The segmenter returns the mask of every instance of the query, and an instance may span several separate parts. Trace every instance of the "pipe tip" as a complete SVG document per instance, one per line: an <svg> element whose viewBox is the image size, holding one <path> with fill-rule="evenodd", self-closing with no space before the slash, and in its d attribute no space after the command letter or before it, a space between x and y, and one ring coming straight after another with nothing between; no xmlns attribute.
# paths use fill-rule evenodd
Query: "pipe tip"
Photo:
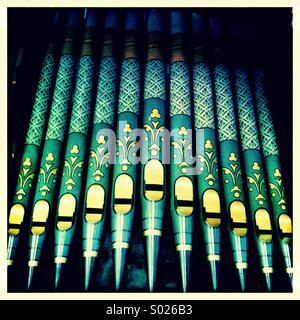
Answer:
<svg viewBox="0 0 300 320"><path fill-rule="evenodd" d="M115 285L116 291L119 291L123 278L124 271L125 267L125 263L126 253L127 249L123 248L115 248L114 256L115 258Z"/></svg>
<svg viewBox="0 0 300 320"><path fill-rule="evenodd" d="M59 286L60 280L61 271L62 265L61 263L56 263L55 278L55 290L57 290Z"/></svg>
<svg viewBox="0 0 300 320"><path fill-rule="evenodd" d="M289 280L290 282L291 288L293 288L293 273L288 273Z"/></svg>
<svg viewBox="0 0 300 320"><path fill-rule="evenodd" d="M148 278L149 292L153 292L155 286L157 269L159 246L160 236L154 235L150 235L146 237L147 260L148 268Z"/></svg>
<svg viewBox="0 0 300 320"><path fill-rule="evenodd" d="M29 268L28 279L27 286L27 290L30 290L32 282L33 277L34 267L30 266Z"/></svg>
<svg viewBox="0 0 300 320"><path fill-rule="evenodd" d="M94 257L86 257L85 260L85 291L87 291L90 285L90 282L92 274L94 269L94 265L95 259Z"/></svg>
<svg viewBox="0 0 300 320"><path fill-rule="evenodd" d="M220 265L220 261L210 261L210 265L212 280L213 290L216 291L218 290L219 276Z"/></svg>
<svg viewBox="0 0 300 320"><path fill-rule="evenodd" d="M245 292L246 285L246 281L247 269L245 268L240 268L238 269L239 275L239 280L242 293L243 292Z"/></svg>
<svg viewBox="0 0 300 320"><path fill-rule="evenodd" d="M265 276L267 288L267 289L270 293L272 290L272 282L271 273L267 273L266 271Z"/></svg>
<svg viewBox="0 0 300 320"><path fill-rule="evenodd" d="M189 281L189 276L190 258L190 251L188 250L182 250L180 251L179 252L180 263L182 282L182 286L183 292L187 292L188 285Z"/></svg>

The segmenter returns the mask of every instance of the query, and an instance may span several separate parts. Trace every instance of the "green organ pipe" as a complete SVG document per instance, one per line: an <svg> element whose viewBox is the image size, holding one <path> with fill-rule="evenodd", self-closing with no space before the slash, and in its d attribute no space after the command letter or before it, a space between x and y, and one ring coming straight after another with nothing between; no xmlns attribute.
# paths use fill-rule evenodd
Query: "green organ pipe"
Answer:
<svg viewBox="0 0 300 320"><path fill-rule="evenodd" d="M245 45L241 42L242 36L241 29L237 21L233 19L229 22L230 49L232 59L233 81L235 89L236 103L240 135L241 145L243 156L247 190L250 214L254 229L254 241L259 257L261 269L265 277L268 290L271 292L273 268L273 228L268 196L267 194L263 160L259 137L259 129L255 113L249 75L249 70L245 62L241 57L245 57Z"/></svg>
<svg viewBox="0 0 300 320"><path fill-rule="evenodd" d="M230 72L226 62L223 46L223 42L220 23L218 18L212 16L211 21L211 31L213 43L214 64L213 71L218 134L220 153L220 161L222 173L222 179L224 194L225 209L228 217L228 231L233 253L233 257L236 269L238 270L241 289L244 292L247 278L248 260L248 224L245 203L245 198L241 167L241 158L239 150L239 144L237 132L237 127L235 115L233 94L231 84Z"/></svg>
<svg viewBox="0 0 300 320"><path fill-rule="evenodd" d="M235 86L238 118L241 140L241 145L243 153L244 164L248 193L248 197L251 217L254 225L255 233L254 238L260 259L261 267L266 279L268 290L271 291L273 267L273 241L271 219L265 183L264 171L256 121L247 68L242 65L236 65L234 69Z"/></svg>
<svg viewBox="0 0 300 320"><path fill-rule="evenodd" d="M189 65L183 52L185 28L183 14L179 11L171 11L171 23L172 51L170 69L170 129L171 133L170 178L170 206L176 250L178 251L179 257L183 292L187 292L189 281L190 257L192 247L193 223L194 215L194 183L192 151L192 114L190 84L190 78Z"/></svg>
<svg viewBox="0 0 300 320"><path fill-rule="evenodd" d="M82 251L85 290L89 289L101 247L107 219L111 220L111 242L116 290L120 290L124 278L134 219L140 214L145 245L145 258L147 262L148 290L154 292L157 282L158 264L164 219L170 214L175 246L178 256L183 292L188 291L195 213L200 221L213 290L218 291L221 283L220 267L232 249L233 263L243 292L248 288L248 261L252 262L258 256L258 271L263 272L267 289L273 290L273 269L276 265L276 245L286 272L282 274L293 286L292 253L292 215L287 203L275 130L264 81L264 70L260 64L248 64L246 52L240 37L242 28L234 25L233 17L227 20L233 49L228 55L221 19L211 16L209 33L207 16L197 11L190 15L176 9L170 10L170 63L167 68L165 61L165 13L158 9L150 9L145 12L146 49L145 64L142 69L139 38L142 27L138 10L128 9L125 16L123 54L119 69L118 60L118 35L121 15L114 9L105 10L103 40L96 84L95 74L94 35L96 24L96 10L86 8L81 53L76 66L75 41L78 34L79 10L70 9L64 42L59 61L60 38L59 15L55 15L53 33L43 63L35 97L15 192L8 218L7 265L14 266L28 219L29 225L28 284L29 289L45 249L45 240L49 235L49 222L55 213L54 239L55 287L59 285L61 272L68 261L78 219L82 219ZM186 18L191 22L192 45L188 47L185 40ZM231 247L225 248L220 233L225 222ZM255 256L248 255L248 237L256 248ZM186 48L192 48L192 65L189 64ZM257 54L250 43L247 49L251 56ZM95 111L92 105L95 90ZM170 209L165 206L170 199ZM170 128L167 122L170 116Z"/></svg>
<svg viewBox="0 0 300 320"><path fill-rule="evenodd" d="M199 216L204 237L207 257L210 265L213 289L218 290L219 275L221 258L221 221L222 219L220 197L220 185L218 169L218 161L217 138L213 100L213 94L210 65L209 62L209 53L207 47L207 24L202 15L193 12L192 17L193 28L194 46L193 80L194 106L194 123L196 130L196 148L197 170L197 178L199 206L200 212Z"/></svg>
<svg viewBox="0 0 300 320"><path fill-rule="evenodd" d="M85 29L81 54L75 88L70 124L67 139L66 149L64 157L64 164L59 192L55 223L55 261L56 266L55 283L57 289L59 282L62 268L67 262L70 248L74 234L79 207L81 199L81 192L83 185L82 177L84 173L86 152L91 114L93 92L94 72L95 65L93 48L94 34L96 23L96 18L95 11L88 8L85 23Z"/></svg>
<svg viewBox="0 0 300 320"><path fill-rule="evenodd" d="M91 137L90 153L87 171L87 179L85 189L85 198L83 214L83 255L85 262L85 289L88 289L90 281L94 268L95 260L99 253L100 243L104 228L107 214L108 204L111 185L111 164L112 152L110 146L115 141L112 141L111 132L114 124L116 99L117 79L117 65L116 54L118 18L116 11L111 10L106 13L104 30L105 31L98 80L95 110L93 124L93 129Z"/></svg>
<svg viewBox="0 0 300 320"><path fill-rule="evenodd" d="M155 10L151 10L148 15L147 20L148 46L147 61L145 67L144 98L144 106L143 123L144 133L142 149L141 187L140 192L142 210L143 228L143 234L146 239L147 268L148 276L148 284L150 292L154 290L157 268L160 238L162 234L162 227L166 198L166 167L165 162L166 156L166 152L164 144L164 134L166 126L166 68L163 60L162 53L163 20L162 11Z"/></svg>
<svg viewBox="0 0 300 320"><path fill-rule="evenodd" d="M59 20L55 14L54 20L54 24L50 41L44 58L39 80L37 88L29 125L26 136L25 144L18 176L17 186L16 187L12 205L10 209L8 221L8 238L7 261L8 266L13 265L15 258L17 248L24 223L25 215L27 215L31 204L37 172L38 165L40 156L42 143L44 138L48 113L50 109L50 103L55 80L59 46L59 38L58 34L60 29L59 24Z"/></svg>
<svg viewBox="0 0 300 320"><path fill-rule="evenodd" d="M70 12L67 27L66 36L60 60L53 97L45 140L41 160L38 179L33 202L33 207L30 224L29 245L29 253L28 264L29 268L28 289L31 283L34 271L39 264L40 256L47 231L47 224L49 217L54 210L56 198L55 199L57 182L60 176L61 162L61 158L63 151L63 145L67 129L70 103L72 95L74 72L75 67L74 48L74 38L76 35L76 27L79 18L78 11L74 10Z"/></svg>
<svg viewBox="0 0 300 320"><path fill-rule="evenodd" d="M270 203L272 207L274 218L277 238L284 260L287 274L288 274L292 285L293 272L292 267L292 220L288 209L284 186L284 182L282 176L282 172L280 163L279 152L274 125L265 88L264 79L264 70L258 66L253 69L254 87L254 92L261 142L261 146L265 162L266 175L267 179L267 188L270 198Z"/></svg>
<svg viewBox="0 0 300 320"><path fill-rule="evenodd" d="M128 251L131 235L132 225L135 211L137 190L136 186L137 182L137 167L136 163L137 139L136 129L138 128L138 120L140 109L140 76L141 69L137 51L138 32L140 27L139 22L139 16L136 11L130 10L126 13L125 30L125 39L123 60L121 66L120 87L117 116L117 123L116 160L113 172L111 207L111 221L112 245L114 260L115 286L118 291L122 283L124 271L126 255Z"/></svg>

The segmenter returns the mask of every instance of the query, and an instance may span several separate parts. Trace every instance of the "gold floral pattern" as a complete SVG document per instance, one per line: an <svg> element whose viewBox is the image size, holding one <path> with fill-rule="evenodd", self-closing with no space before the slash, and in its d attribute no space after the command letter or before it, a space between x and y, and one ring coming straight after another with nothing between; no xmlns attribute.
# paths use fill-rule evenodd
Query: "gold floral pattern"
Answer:
<svg viewBox="0 0 300 320"><path fill-rule="evenodd" d="M193 151L192 150L192 144L188 142L186 135L187 137L187 130L183 125L178 132L180 136L180 140L176 141L172 141L171 143L174 147L174 148L180 152L180 156L181 156L179 165L178 166L180 169L182 173L187 173L187 170L190 165L187 163L188 153ZM174 159L177 158L177 154L174 154L173 157Z"/></svg>
<svg viewBox="0 0 300 320"><path fill-rule="evenodd" d="M131 133L132 131L131 125L128 123L124 126L123 131L123 132L127 133Z"/></svg>
<svg viewBox="0 0 300 320"><path fill-rule="evenodd" d="M207 139L204 146L205 150L204 155L197 155L197 157L201 163L205 164L208 173L205 178L205 181L209 184L207 185L213 186L216 180L216 177L214 176L214 172L217 172L217 158L215 154L211 149L215 148L214 147L211 141L212 140ZM204 170L203 166L200 167L200 172L203 172Z"/></svg>
<svg viewBox="0 0 300 320"><path fill-rule="evenodd" d="M237 160L236 154L234 153L230 153L229 160L232 161L236 162Z"/></svg>
<svg viewBox="0 0 300 320"><path fill-rule="evenodd" d="M281 177L281 173L279 169L275 169L274 174L275 177Z"/></svg>
<svg viewBox="0 0 300 320"><path fill-rule="evenodd" d="M31 161L29 157L27 157L23 163L23 166L29 166L30 168L31 164Z"/></svg>
<svg viewBox="0 0 300 320"><path fill-rule="evenodd" d="M211 140L207 139L209 140L206 140L204 147L207 149L213 149L213 146Z"/></svg>
<svg viewBox="0 0 300 320"><path fill-rule="evenodd" d="M154 108L151 113L150 116L151 119L154 118L160 119L161 117L161 113L160 115L159 109L155 108Z"/></svg>
<svg viewBox="0 0 300 320"><path fill-rule="evenodd" d="M48 154L46 158L46 161L53 161L54 160L53 153L51 152L49 153Z"/></svg>
<svg viewBox="0 0 300 320"><path fill-rule="evenodd" d="M67 169L63 172L63 176L67 176L65 184L67 190L71 191L76 184L75 180L74 180L76 173L79 177L81 176L81 172L77 172L77 170L83 167L84 162L83 160L77 161L79 160L79 156L70 156L70 160L65 160L64 165L64 167ZM70 151L71 154L78 154L80 151L78 145L73 145L73 146Z"/></svg>
<svg viewBox="0 0 300 320"><path fill-rule="evenodd" d="M18 188L16 192L17 198L18 200L22 200L26 195L26 191L27 185L30 189L32 186L32 181L34 177L34 173L31 168L32 164L30 157L26 157L24 162L22 164L23 166L21 171L20 169L20 172L18 176Z"/></svg>
<svg viewBox="0 0 300 320"><path fill-rule="evenodd" d="M238 166L238 160L236 155L233 151L229 156L228 158L229 162L230 160L229 167L223 167L222 169L223 173L229 177L224 180L224 181L227 185L230 181L233 185L233 189L232 187L231 191L235 198L239 198L241 193L240 183L241 177L241 171L239 167Z"/></svg>
<svg viewBox="0 0 300 320"><path fill-rule="evenodd" d="M188 135L187 134L187 129L185 127L181 127L179 131L179 135L184 136Z"/></svg>
<svg viewBox="0 0 300 320"><path fill-rule="evenodd" d="M46 196L48 191L49 193L51 190L49 186L49 183L52 176L52 182L55 182L56 176L58 172L58 168L53 168L55 158L52 152L49 152L45 159L46 160L45 167L46 168L41 167L40 170L40 175L38 181L39 182L43 181L43 186L38 190L40 191L42 196Z"/></svg>
<svg viewBox="0 0 300 320"><path fill-rule="evenodd" d="M157 156L160 150L159 143L159 137L162 142L162 137L160 137L160 134L164 132L165 126L159 126L160 122L161 121L155 121L152 119L160 119L161 117L161 113L160 115L159 109L155 108L151 111L149 118L150 123L146 124L144 124L144 127L147 133L151 133L145 137L145 141L148 141L150 136L150 143L149 152L150 150L152 156Z"/></svg>
<svg viewBox="0 0 300 320"><path fill-rule="evenodd" d="M276 196L276 194L279 198L278 205L282 210L286 210L286 209L285 190L282 181L281 176L281 172L277 167L274 171L274 174L273 174L275 178L276 184L270 182L269 184L271 191L271 195L274 199Z"/></svg>
<svg viewBox="0 0 300 320"><path fill-rule="evenodd" d="M106 141L104 135L100 135L97 141L98 144L102 144L102 145L106 143Z"/></svg>
<svg viewBox="0 0 300 320"><path fill-rule="evenodd" d="M73 153L78 154L79 153L79 149L78 145L74 145L71 150L70 153L75 154Z"/></svg>
<svg viewBox="0 0 300 320"><path fill-rule="evenodd" d="M258 163L256 162L254 162L252 168L254 170L260 170L260 167Z"/></svg>
<svg viewBox="0 0 300 320"><path fill-rule="evenodd" d="M95 170L92 174L92 176L96 182L99 182L104 175L103 170L101 169L108 168L109 164L106 160L110 157L110 154L106 145L105 135L100 135L97 141L97 142L100 146L97 147L97 151L91 150L90 155L90 162L89 166L95 168Z"/></svg>
<svg viewBox="0 0 300 320"><path fill-rule="evenodd" d="M253 176L247 176L247 179L250 184L254 186L252 187L250 187L249 190L250 192L254 192L254 188L256 190L257 194L255 197L255 200L258 201L258 204L263 205L265 200L266 200L265 196L263 195L265 192L265 180L261 172L261 167L258 162L253 162L252 168L253 172L252 171Z"/></svg>
<svg viewBox="0 0 300 320"><path fill-rule="evenodd" d="M120 140L122 139L117 139L117 143L118 149L116 155L120 157L122 155L123 156L121 162L120 160L121 168L123 171L127 171L128 169L131 165L131 163L128 158L129 158L129 154L131 149L135 147L137 143L133 135L131 134L133 130L129 122L124 125L124 127L122 130L125 134L122 138L124 139Z"/></svg>

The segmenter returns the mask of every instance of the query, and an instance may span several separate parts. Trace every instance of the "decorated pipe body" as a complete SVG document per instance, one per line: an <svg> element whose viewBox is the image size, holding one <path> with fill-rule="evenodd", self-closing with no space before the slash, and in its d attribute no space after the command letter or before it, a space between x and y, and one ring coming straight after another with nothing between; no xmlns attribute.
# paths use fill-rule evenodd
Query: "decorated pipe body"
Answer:
<svg viewBox="0 0 300 320"><path fill-rule="evenodd" d="M12 265L15 259L15 255L24 222L25 217L30 207L37 174L37 168L40 156L42 143L44 138L46 125L55 79L59 48L58 39L59 41L58 33L60 21L55 14L54 21L54 30L44 58L36 93L29 125L26 136L25 145L18 176L17 186L16 187L12 205L10 209L8 221L8 243L7 260L8 266Z"/></svg>
<svg viewBox="0 0 300 320"><path fill-rule="evenodd" d="M230 73L225 56L221 21L216 17L211 17L211 31L213 43L214 62L213 73L214 80L218 135L221 156L220 160L222 172L225 208L227 214L229 235L233 252L235 266L239 273L239 278L242 291L245 290L248 262L248 224L246 210L241 168L241 159L239 151L239 145L234 107L234 102L231 84Z"/></svg>
<svg viewBox="0 0 300 320"><path fill-rule="evenodd" d="M126 256L129 246L131 235L132 224L136 205L137 183L137 158L136 154L137 150L137 136L138 120L140 109L140 64L137 49L138 34L140 26L140 18L138 13L133 10L129 10L126 15L125 28L125 35L124 54L121 69L119 100L118 104L116 148L116 162L114 166L113 175L111 206L111 225L113 254L114 258L115 284L116 290L119 290L123 277Z"/></svg>
<svg viewBox="0 0 300 320"><path fill-rule="evenodd" d="M91 138L90 153L87 171L87 179L85 189L85 198L83 214L83 256L85 260L85 288L87 291L94 267L95 260L98 255L100 247L100 243L104 228L108 206L108 197L111 187L111 160L113 156L113 151L110 146L116 142L112 140L111 131L114 123L115 115L117 80L117 67L116 52L118 24L118 16L116 10L109 10L106 14L104 27L105 31L100 64L93 127Z"/></svg>
<svg viewBox="0 0 300 320"><path fill-rule="evenodd" d="M199 216L203 233L207 257L210 264L212 279L213 289L217 291L221 256L221 223L222 217L221 213L220 192L218 166L218 160L217 141L213 97L211 74L209 62L209 58L207 32L208 27L207 22L202 15L193 12L192 17L193 28L194 46L193 80L194 106L194 120L196 131L196 146L198 197L200 205L199 206L200 212Z"/></svg>
<svg viewBox="0 0 300 320"><path fill-rule="evenodd" d="M63 145L67 129L70 103L72 95L74 72L75 67L74 49L75 39L79 17L79 11L73 10L69 14L66 35L60 60L53 97L44 146L41 159L39 174L34 197L32 214L30 223L29 246L29 253L28 264L29 268L28 287L29 289L32 280L34 269L38 266L45 237L47 233L48 221L55 207L55 199L57 182L60 175L62 153Z"/></svg>
<svg viewBox="0 0 300 320"><path fill-rule="evenodd" d="M232 63L234 83L236 98L236 103L241 145L243 156L249 205L251 219L254 227L254 240L258 253L262 270L265 276L268 290L271 291L271 282L273 270L273 235L270 211L265 183L265 178L260 145L259 136L249 78L249 74L247 66L241 62L240 54L243 53L241 49L236 48L236 44L240 44L239 48L244 48L240 42L241 34L237 21L233 20L229 24L230 37L234 40L235 45L231 47L232 57L234 57L234 63Z"/></svg>
<svg viewBox="0 0 300 320"><path fill-rule="evenodd" d="M171 172L170 177L170 193L171 197L170 201L171 213L176 250L179 254L183 292L187 291L189 279L190 255L192 248L193 223L194 213L194 181L193 170L192 147L192 114L190 84L190 78L189 65L184 53L184 37L185 27L184 18L182 12L175 10L171 12L171 26L172 48L170 70L170 120L171 142L170 168Z"/></svg>
<svg viewBox="0 0 300 320"><path fill-rule="evenodd" d="M148 281L150 293L153 291L155 284L160 238L162 233L162 224L166 198L166 168L165 164L166 152L163 141L163 136L166 125L166 70L162 55L163 19L162 12L154 9L149 11L147 18L148 48L147 59L145 70L144 97L144 103L143 126L145 134L143 138L142 151L141 149L143 159L141 173L141 198L143 225L143 233L146 239L146 248L148 271Z"/></svg>
<svg viewBox="0 0 300 320"><path fill-rule="evenodd" d="M62 266L66 264L68 259L69 251L75 229L77 217L81 199L81 192L83 183L82 178L84 173L86 153L91 114L91 106L93 89L94 71L95 64L94 57L94 34L96 23L96 14L94 10L88 8L85 21L85 29L81 54L76 82L70 123L67 140L66 149L64 157L64 164L59 192L57 209L55 223L55 262L56 266L55 287L58 286Z"/></svg>
<svg viewBox="0 0 300 320"><path fill-rule="evenodd" d="M283 180L279 156L279 151L273 121L269 106L269 102L266 93L264 81L264 70L259 67L255 67L253 71L254 75L254 85L255 99L258 117L258 121L261 141L261 145L265 162L267 182L267 187L273 212L276 231L277 240L280 246L286 269L286 271L290 279L291 285L293 276L292 265L292 220L288 209Z"/></svg>
<svg viewBox="0 0 300 320"><path fill-rule="evenodd" d="M272 258L272 229L270 213L266 191L262 159L260 149L255 116L247 72L245 66L238 66L234 69L235 79L235 85L237 100L237 107L240 131L241 133L241 144L243 152L244 164L247 183L249 204L251 217L254 224L255 232L255 242L258 250L262 270L266 278L268 290L271 290L271 274L273 273Z"/></svg>

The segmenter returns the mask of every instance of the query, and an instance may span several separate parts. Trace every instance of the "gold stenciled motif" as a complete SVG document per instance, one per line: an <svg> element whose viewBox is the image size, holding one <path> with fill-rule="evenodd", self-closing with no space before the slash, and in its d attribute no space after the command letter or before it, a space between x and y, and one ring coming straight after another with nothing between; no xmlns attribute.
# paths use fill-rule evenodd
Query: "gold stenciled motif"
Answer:
<svg viewBox="0 0 300 320"><path fill-rule="evenodd" d="M96 169L92 174L93 177L96 182L99 182L104 175L103 170L102 172L102 167L108 168L108 163L104 161L110 157L110 153L107 151L107 147L105 146L106 142L105 138L102 134L98 139L97 142L100 146L97 147L97 151L91 150L90 155L92 161L89 163L90 167L95 167Z"/></svg>
<svg viewBox="0 0 300 320"><path fill-rule="evenodd" d="M157 121L152 120L155 119L160 119L161 117L161 113L160 115L159 109L155 108L151 111L149 118L150 124L144 124L144 127L146 131L151 133L150 137L151 139L149 150L150 151L152 156L157 156L159 151L160 151L160 148L158 144L159 140L159 134L163 132L165 128L165 126L159 126L160 122L159 120ZM146 136L144 141L148 141L149 137L147 136ZM161 139L162 141L162 136Z"/></svg>
<svg viewBox="0 0 300 320"><path fill-rule="evenodd" d="M46 158L46 161L53 161L54 159L53 153L51 152L49 153L48 154Z"/></svg>
<svg viewBox="0 0 300 320"><path fill-rule="evenodd" d="M208 185L213 186L216 180L215 176L213 175L214 171L217 171L217 158L214 152L215 151L207 151L214 148L213 144L212 144L211 140L207 139L204 146L205 150L204 155L197 155L201 163L205 164L208 173L206 177L205 176L205 181L207 181ZM202 165L199 169L201 173L204 171L204 167Z"/></svg>
<svg viewBox="0 0 300 320"><path fill-rule="evenodd" d="M286 210L286 206L285 193L284 187L282 183L281 173L279 169L277 167L274 171L273 175L274 175L277 186L275 184L270 182L269 185L272 192L271 191L271 195L274 199L276 196L276 192L279 198L278 205L282 210Z"/></svg>
<svg viewBox="0 0 300 320"><path fill-rule="evenodd" d="M28 156L23 163L23 167L18 176L19 184L20 188L16 191L16 193L18 200L22 200L23 198L26 194L26 189L27 183L29 188L33 187L32 186L32 183L31 183L34 177L34 172L31 171L31 167L32 163L30 158Z"/></svg>
<svg viewBox="0 0 300 320"><path fill-rule="evenodd" d="M78 145L73 145L72 149L71 149L70 153L75 154L73 153L78 154L79 153L79 149Z"/></svg>
<svg viewBox="0 0 300 320"><path fill-rule="evenodd" d="M160 115L159 109L155 108L154 108L151 113L149 119L149 120L153 118L155 118L160 119L161 117L161 113Z"/></svg>
<svg viewBox="0 0 300 320"><path fill-rule="evenodd" d="M241 171L239 167L238 169L237 157L235 153L233 152L229 155L228 159L231 163L229 165L230 167L228 168L224 167L222 168L223 172L231 178L231 182L235 185L234 186L231 190L235 198L239 198L240 196L241 190L238 185L239 181L241 177ZM225 179L224 181L227 185L229 183L229 179Z"/></svg>
<svg viewBox="0 0 300 320"><path fill-rule="evenodd" d="M181 161L179 165L178 166L180 169L182 173L187 173L187 169L190 165L186 162L186 160L188 156L188 152L191 152L192 150L192 144L190 143L188 143L187 136L187 129L183 126L182 126L179 131L180 138L179 142L177 141L172 141L172 146L173 144L174 148L180 151L181 159ZM174 160L177 156L178 155L174 154L173 156Z"/></svg>
<svg viewBox="0 0 300 320"><path fill-rule="evenodd" d="M30 167L32 163L31 164L31 160L28 156L23 163L23 166L27 166Z"/></svg>
<svg viewBox="0 0 300 320"><path fill-rule="evenodd" d="M64 183L68 191L72 190L75 185L74 177L76 174L77 169L82 168L84 161L82 160L78 162L76 161L80 158L77 156L70 156L70 161L66 160L65 161L64 165L67 169L67 170L63 172L63 176L67 175L68 177L67 181ZM70 151L71 154L78 154L80 151L78 145L73 145L73 146ZM81 172L77 173L78 176L81 176Z"/></svg>
<svg viewBox="0 0 300 320"><path fill-rule="evenodd" d="M120 150L122 150L123 156L123 160L119 163L122 165L121 169L126 172L131 164L131 163L128 158L130 150L136 146L136 140L133 140L133 135L131 135L132 131L132 127L131 127L130 123L126 123L123 129L124 134L123 137L124 141L123 141L119 139L117 141L117 145L119 148L117 152L117 156L120 156Z"/></svg>
<svg viewBox="0 0 300 320"><path fill-rule="evenodd" d="M52 167L54 163L53 162L55 159L52 152L49 152L45 158L47 162L45 165L45 168L41 167L40 170L40 176L38 181L40 182L42 178L42 180L44 184L39 190L40 191L42 196L46 196L48 194L46 193L51 191L48 185L47 184L49 183L51 176L57 176L58 168L54 168L54 170ZM53 178L53 182L55 182L55 177Z"/></svg>
<svg viewBox="0 0 300 320"><path fill-rule="evenodd" d="M260 205L263 205L265 200L265 196L263 194L265 191L265 180L263 176L261 174L261 167L258 162L254 162L252 166L253 174L253 176L247 176L247 179L249 183L254 185L257 192L257 196L255 198L256 202L257 200ZM251 187L249 187L249 191L252 192L253 192L253 188Z"/></svg>

